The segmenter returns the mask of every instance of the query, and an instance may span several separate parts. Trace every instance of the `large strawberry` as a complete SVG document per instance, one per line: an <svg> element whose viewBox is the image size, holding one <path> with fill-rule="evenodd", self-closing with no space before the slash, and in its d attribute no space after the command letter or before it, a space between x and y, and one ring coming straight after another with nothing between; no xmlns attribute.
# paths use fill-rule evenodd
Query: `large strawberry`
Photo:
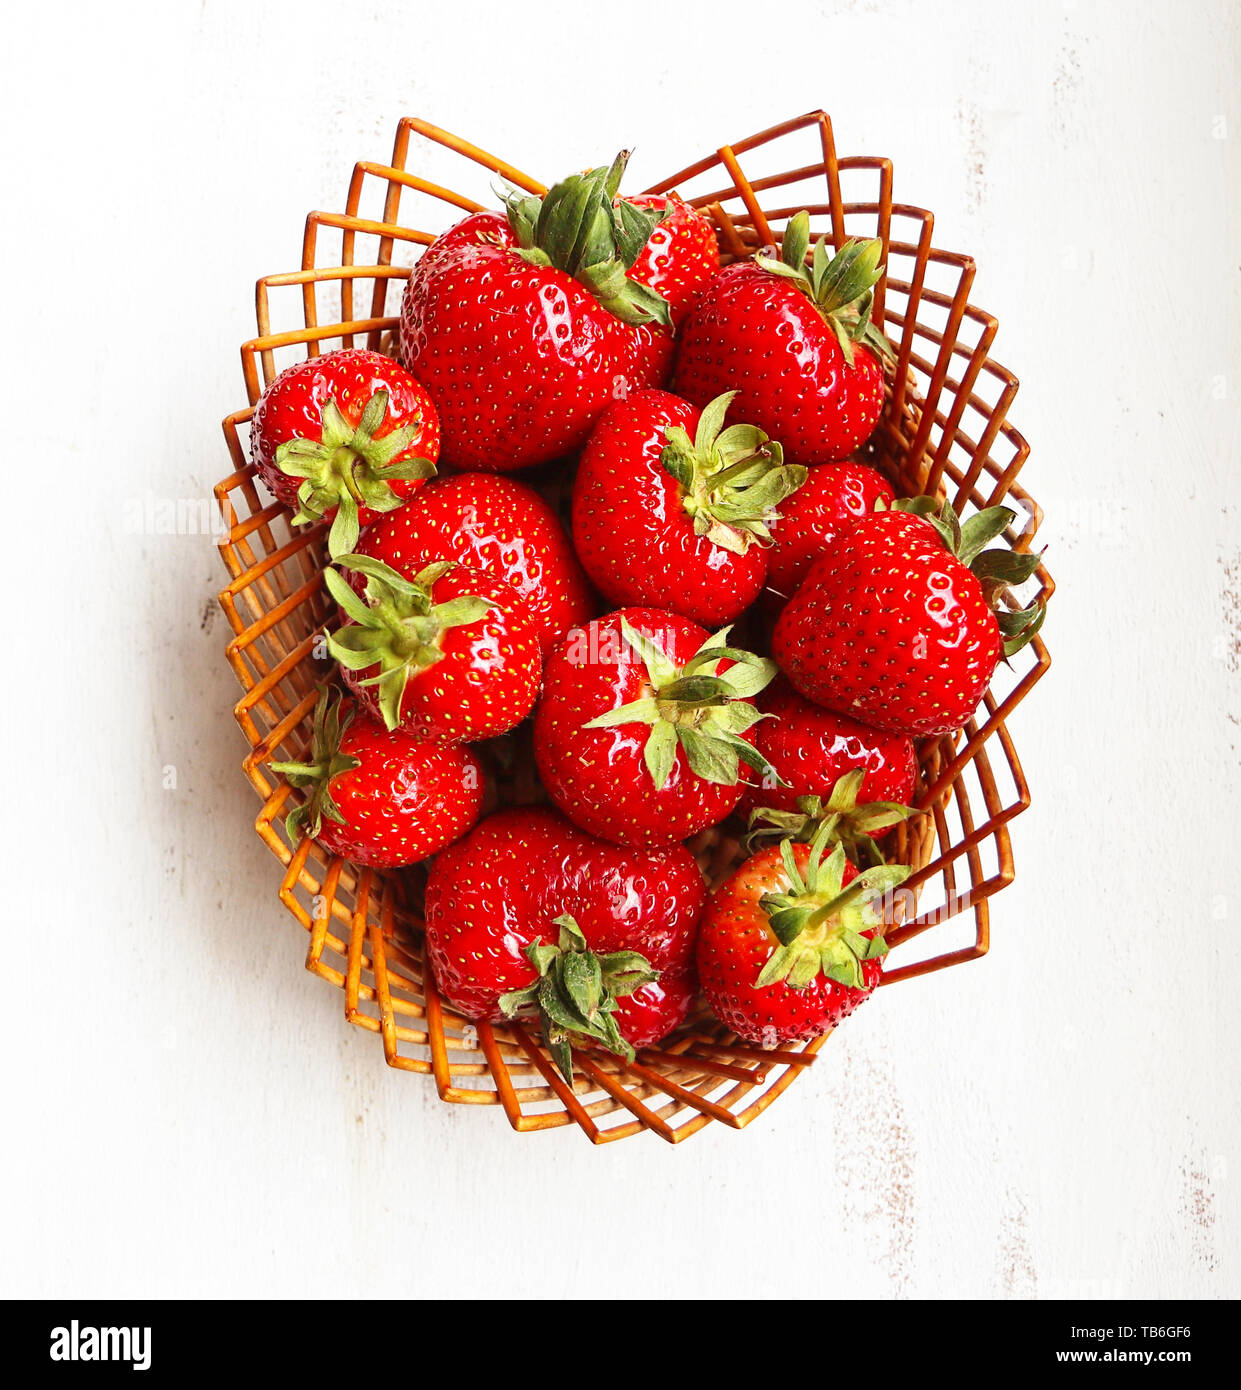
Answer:
<svg viewBox="0 0 1241 1390"><path fill-rule="evenodd" d="M881 242L848 242L832 257L821 237L808 266L809 218L804 211L788 222L778 261L768 252L724 268L701 291L679 333L673 390L700 404L727 390L737 389L736 412L780 440L790 458L807 465L843 460L870 436L882 412L884 385L881 357L891 349L870 320L872 287L880 275Z"/></svg>
<svg viewBox="0 0 1241 1390"><path fill-rule="evenodd" d="M329 851L361 865L382 868L410 865L436 853L465 834L477 819L482 805L483 779L480 764L467 748L435 745L399 729L393 731L355 710L351 702L324 688L315 707L312 742L305 762L272 762L271 769L285 776L293 787L305 789L308 797L286 817L286 828L292 840L307 834Z"/></svg>
<svg viewBox="0 0 1241 1390"><path fill-rule="evenodd" d="M916 497L860 521L825 548L779 618L773 636L772 653L793 684L807 698L877 728L913 735L936 735L958 730L976 709L1001 658L1019 650L1040 627L1044 610L1039 599L1020 611L995 609L1004 588L1030 578L1040 557L987 547L1016 517L1007 507L988 508L961 524L948 502L936 513L933 499Z"/></svg>
<svg viewBox="0 0 1241 1390"><path fill-rule="evenodd" d="M839 844L827 855L828 827L824 826L810 845L784 840L753 855L713 892L703 917L698 944L698 969L704 993L717 1018L745 1040L770 1048L789 1041L808 1041L828 1031L866 999L879 982L885 950L881 914L874 902L903 882L909 871L905 866L880 865L858 873Z"/></svg>
<svg viewBox="0 0 1241 1390"><path fill-rule="evenodd" d="M580 462L573 495L573 540L587 573L606 598L617 604L667 608L711 627L735 620L758 596L768 572L764 546L776 508L806 477L806 469L784 464L780 445L750 425L723 426L731 395L720 396L702 411L664 391L641 391L609 407L594 428Z"/></svg>
<svg viewBox="0 0 1241 1390"><path fill-rule="evenodd" d="M835 817L833 836L868 860L875 859L874 838L909 816L917 769L914 744L907 736L879 731L807 701L781 676L756 697L755 704L766 717L754 727L755 744L784 782L782 786L771 777L745 787L740 809L750 817L752 844L788 835L807 842L825 817Z"/></svg>
<svg viewBox="0 0 1241 1390"><path fill-rule="evenodd" d="M295 511L294 523L305 524L331 519L328 550L334 556L351 550L360 529L381 513L397 507L434 472L441 442L436 409L423 387L398 363L369 350L349 349L312 357L287 369L272 381L257 403L251 426L251 455L259 474L276 499Z"/></svg>
<svg viewBox="0 0 1241 1390"><path fill-rule="evenodd" d="M429 564L448 559L491 573L509 583L521 598L546 653L569 628L588 620L595 609L590 589L566 533L549 505L532 489L515 480L488 474L466 474L436 479L426 485L412 503L380 518L364 532L356 553L382 561L410 581Z"/></svg>
<svg viewBox="0 0 1241 1390"><path fill-rule="evenodd" d="M550 460L579 447L607 403L626 391L651 343L634 337L634 326L671 323L667 301L627 275L662 213L615 197L628 153L611 164L564 180L541 198L514 192L507 198L507 222L490 213L473 214L445 234L445 244L433 243L412 272L402 303L400 334L401 358L432 393L444 424L444 462L463 469L508 471Z"/></svg>
<svg viewBox="0 0 1241 1390"><path fill-rule="evenodd" d="M528 1013L540 1018L546 1040L566 1077L571 1076L570 1043L590 1040L624 1056L663 1037L684 1019L694 995L693 958L696 927L706 890L695 860L681 845L652 851L621 848L586 835L548 807L524 806L500 811L481 822L469 836L437 857L429 873L425 899L427 942L436 981L450 1002L468 1017L497 1021Z"/></svg>
<svg viewBox="0 0 1241 1390"><path fill-rule="evenodd" d="M782 603L796 591L820 550L842 531L874 511L879 500L889 505L896 497L890 484L876 469L854 461L815 466L794 493L780 507L779 520L772 528L772 542L767 552L767 593L775 603Z"/></svg>
<svg viewBox="0 0 1241 1390"><path fill-rule="evenodd" d="M399 727L435 742L447 744L491 738L509 731L529 714L537 697L541 676L541 653L537 633L514 589L493 575L446 560L427 566L412 581L370 556L350 555L337 560L338 566L366 579L363 597L331 566L324 572L327 585L347 619L328 639L328 649L341 665L343 677L366 712L383 720L388 730Z"/></svg>
<svg viewBox="0 0 1241 1390"><path fill-rule="evenodd" d="M727 645L727 628L712 636L696 624L667 610L633 608L617 611L569 633L545 664L543 695L536 711L534 737L537 766L551 798L572 821L590 833L624 844L655 845L681 840L724 819L741 799L741 765L769 774L770 766L753 745L752 727L761 716L750 701L775 675L774 663Z"/></svg>
<svg viewBox="0 0 1241 1390"><path fill-rule="evenodd" d="M639 194L627 200L640 209L653 210L661 219L651 232L643 249L626 273L628 277L659 293L667 302L673 326L679 324L701 288L719 268L719 251L712 222L675 194ZM673 327L658 323L634 326L633 333L637 345L635 379L636 386L660 387L666 383L672 367L674 347Z"/></svg>

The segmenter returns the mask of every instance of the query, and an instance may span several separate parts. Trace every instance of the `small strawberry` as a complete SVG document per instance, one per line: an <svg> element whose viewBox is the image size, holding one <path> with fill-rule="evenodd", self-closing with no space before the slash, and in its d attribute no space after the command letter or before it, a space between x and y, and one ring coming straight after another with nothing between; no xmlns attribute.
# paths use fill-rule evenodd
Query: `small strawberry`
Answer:
<svg viewBox="0 0 1241 1390"><path fill-rule="evenodd" d="M314 730L308 761L271 763L272 770L286 777L292 787L308 789L309 795L286 819L286 830L295 842L303 833L318 841L326 850L364 866L387 868L409 865L436 853L462 836L477 819L482 803L482 772L476 757L464 747L444 748L400 730L388 731L382 724L356 712L351 703L325 688L321 692L314 713Z"/></svg>
<svg viewBox="0 0 1241 1390"><path fill-rule="evenodd" d="M507 732L529 715L537 696L541 677L541 654L537 634L513 588L490 574L446 561L429 565L410 581L372 556L348 555L336 564L366 579L364 599L334 568L324 571L328 588L347 618L328 639L328 651L341 664L343 678L364 710L391 730L398 727L434 742L447 744L491 738Z"/></svg>
<svg viewBox="0 0 1241 1390"><path fill-rule="evenodd" d="M849 241L832 257L822 237L808 266L809 216L803 211L791 219L784 234L780 261L765 253L722 269L701 291L679 333L673 390L701 404L728 389L737 390L736 412L780 440L789 456L805 466L843 460L870 436L880 416L885 395L881 358L892 350L870 320L872 287L880 276L881 242Z"/></svg>
<svg viewBox="0 0 1241 1390"><path fill-rule="evenodd" d="M552 509L533 489L513 479L487 474L466 474L434 479L410 504L380 518L365 531L356 553L380 560L410 581L428 565L448 558L503 579L518 593L546 653L568 629L589 619L595 608L590 589L565 532Z"/></svg>
<svg viewBox="0 0 1241 1390"><path fill-rule="evenodd" d="M903 882L910 871L903 865L881 865L858 873L839 844L824 858L829 835L824 825L809 846L785 840L757 852L714 890L704 914L698 944L698 971L708 1003L718 1019L745 1040L770 1048L789 1041L808 1041L830 1030L867 998L879 982L886 946L874 901Z"/></svg>
<svg viewBox="0 0 1241 1390"><path fill-rule="evenodd" d="M470 835L436 858L429 872L425 900L427 943L436 982L452 1005L468 1017L498 1021L529 1012L541 1018L545 1038L566 1077L571 1078L570 1042L591 1041L630 1059L634 1048L657 1041L684 1020L692 1001L695 932L706 890L695 860L681 845L657 850L627 849L589 837L547 806L521 806L501 811L483 820Z"/></svg>
<svg viewBox="0 0 1241 1390"><path fill-rule="evenodd" d="M788 600L803 581L815 557L835 536L875 510L877 500L890 505L896 496L890 484L876 469L853 461L815 466L798 489L781 505L778 523L772 527L772 543L767 552L767 595L778 604Z"/></svg>
<svg viewBox="0 0 1241 1390"><path fill-rule="evenodd" d="M570 632L545 665L543 696L535 712L534 741L538 770L553 802L584 831L624 844L657 845L683 839L723 820L736 806L742 793L740 765L776 776L753 743L752 726L762 717L750 701L775 675L775 663L727 646L728 628L712 636L696 624L669 611L633 607L613 613Z"/></svg>
<svg viewBox="0 0 1241 1390"><path fill-rule="evenodd" d="M1041 599L1021 611L994 610L1004 588L1027 580L1039 564L1039 556L983 548L1009 526L1016 515L1005 507L986 508L961 525L948 502L936 514L932 498L914 498L860 521L825 548L778 620L771 645L775 658L794 686L808 699L877 728L916 736L942 734L960 729L977 707L1002 656L1010 656L1032 638L1044 619Z"/></svg>
<svg viewBox="0 0 1241 1390"><path fill-rule="evenodd" d="M675 194L638 194L626 200L636 208L653 212L659 219L650 231L645 243L627 272L628 276L661 296L668 305L673 325L679 324L702 288L719 269L719 253L714 227L709 219Z"/></svg>
<svg viewBox="0 0 1241 1390"><path fill-rule="evenodd" d="M870 840L909 816L917 769L914 744L906 735L876 731L848 717L813 704L797 694L784 677L779 677L756 698L755 705L767 717L755 726L754 742L786 785L779 785L771 777L745 787L740 808L750 819L752 845L785 835L807 842L823 818L830 815L837 817L833 838L857 847L870 862L875 854Z"/></svg>
<svg viewBox="0 0 1241 1390"><path fill-rule="evenodd" d="M295 525L332 519L328 542L332 556L348 552L356 542L360 527L405 501L434 470L440 447L439 421L433 403L421 385L399 364L375 352L353 348L312 357L285 370L270 383L257 403L251 426L251 454L259 475L277 500L295 511Z"/></svg>
<svg viewBox="0 0 1241 1390"><path fill-rule="evenodd" d="M707 218L674 194L639 194L627 200L637 208L653 210L662 219L655 225L637 258L625 274L659 294L667 302L673 326L680 323L699 290L719 268L719 252L713 225ZM635 326L632 331L636 346L635 383L641 387L663 387L671 373L674 350L673 327L658 323Z"/></svg>
<svg viewBox="0 0 1241 1390"><path fill-rule="evenodd" d="M721 396L702 411L663 391L641 391L609 407L595 427L580 460L573 496L572 528L575 546L588 575L607 599L616 604L667 608L711 627L736 619L761 591L767 572L765 543L776 508L806 477L806 469L784 464L780 445L749 425L722 426L732 395Z"/></svg>
<svg viewBox="0 0 1241 1390"><path fill-rule="evenodd" d="M692 966L683 972L663 971L657 979L640 985L631 993L617 999L614 1017L621 1036L635 1048L649 1047L659 1042L683 1023L688 1016L698 992L697 978Z"/></svg>
<svg viewBox="0 0 1241 1390"><path fill-rule="evenodd" d="M599 414L631 378L649 379L651 341L634 338L634 326L671 324L669 308L662 296L627 275L663 213L615 197L628 155L624 152L610 166L567 178L540 198L514 191L506 199L507 223L490 213L473 214L431 246L413 270L403 298L400 332L401 359L426 385L438 407L445 433L444 462L456 468L506 472L554 459L581 446Z"/></svg>

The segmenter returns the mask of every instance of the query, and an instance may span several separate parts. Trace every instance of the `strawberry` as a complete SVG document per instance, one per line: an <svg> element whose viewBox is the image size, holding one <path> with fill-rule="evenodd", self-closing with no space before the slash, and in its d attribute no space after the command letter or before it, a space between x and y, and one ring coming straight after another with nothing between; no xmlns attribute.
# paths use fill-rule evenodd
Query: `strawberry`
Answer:
<svg viewBox="0 0 1241 1390"><path fill-rule="evenodd" d="M780 440L789 457L806 466L843 460L870 436L880 416L885 395L881 359L891 348L870 321L871 287L879 278L880 241L850 241L831 257L822 237L808 267L809 217L801 211L787 224L779 261L769 251L722 269L701 291L679 333L673 390L697 403L705 403L727 389L737 389L736 412Z"/></svg>
<svg viewBox="0 0 1241 1390"><path fill-rule="evenodd" d="M548 659L534 727L535 757L544 785L557 806L584 831L624 844L656 845L684 839L726 818L741 797L740 764L770 773L770 766L754 746L751 728L761 716L750 700L775 676L775 663L727 646L728 628L711 636L697 624L666 610L631 608L615 612L571 632Z"/></svg>
<svg viewBox="0 0 1241 1390"><path fill-rule="evenodd" d="M644 247L625 274L662 296L668 305L672 326L680 323L698 291L719 268L719 254L714 229L709 220L674 194L639 194L627 200L637 208L654 210L661 218L651 232ZM636 381L639 386L660 387L667 381L672 366L674 347L673 328L658 323L635 326L632 331L636 344Z"/></svg>
<svg viewBox="0 0 1241 1390"><path fill-rule="evenodd" d="M433 742L446 744L490 738L507 732L529 715L537 696L541 677L541 653L537 633L513 587L493 576L448 560L427 566L411 582L372 556L348 555L336 564L365 578L365 599L331 566L324 572L327 585L347 619L328 639L328 649L341 665L343 678L366 713L393 729L399 726Z"/></svg>
<svg viewBox="0 0 1241 1390"><path fill-rule="evenodd" d="M481 809L483 780L480 764L468 748L436 746L400 729L392 731L356 710L352 703L324 687L316 705L309 761L271 763L272 770L285 776L293 787L309 789L308 798L287 815L286 830L295 842L304 832L329 851L360 865L382 868L405 866L427 858L459 838L473 825Z"/></svg>
<svg viewBox="0 0 1241 1390"><path fill-rule="evenodd" d="M1026 580L1038 566L1039 556L983 548L1008 527L1016 515L1005 507L986 508L961 525L947 501L937 514L932 498L914 498L862 520L825 548L780 616L772 638L773 655L794 686L808 699L880 729L913 735L938 735L960 729L977 707L1002 656L1010 656L1031 639L1043 620L1041 599L1019 611L993 611L1005 586Z"/></svg>
<svg viewBox="0 0 1241 1390"><path fill-rule="evenodd" d="M854 461L812 467L802 485L781 505L778 523L772 527L772 543L767 552L767 595L778 604L787 600L799 587L818 552L840 532L874 511L878 499L889 505L896 497L890 484L876 469Z"/></svg>
<svg viewBox="0 0 1241 1390"><path fill-rule="evenodd" d="M628 155L624 152L608 167L569 177L540 198L513 191L506 200L507 223L492 213L472 214L429 248L412 272L402 303L400 337L401 360L426 384L439 409L445 433L444 462L461 469L510 471L552 459L582 446L596 418L632 377L649 379L650 366L638 363L654 350L649 340L635 337L634 326L672 323L666 300L627 275L662 213L615 197Z"/></svg>
<svg viewBox="0 0 1241 1390"><path fill-rule="evenodd" d="M285 370L269 384L256 406L251 426L251 455L259 475L278 502L295 511L293 522L300 525L332 519L328 542L332 556L348 552L357 541L359 528L407 499L434 470L440 447L440 427L435 407L423 387L399 364L375 352L350 348L310 358Z"/></svg>
<svg viewBox="0 0 1241 1390"><path fill-rule="evenodd" d="M754 727L755 744L787 785L780 786L771 777L745 787L739 809L749 815L751 845L788 835L807 842L825 817L835 816L833 837L872 863L877 855L872 839L909 816L917 769L914 744L906 735L881 732L805 700L780 676L757 697L754 703L766 717ZM867 802L858 804L864 790Z"/></svg>
<svg viewBox="0 0 1241 1390"><path fill-rule="evenodd" d="M588 620L594 610L592 595L569 540L551 507L534 490L512 479L486 474L467 474L435 479L421 490L414 502L382 517L365 531L356 553L382 561L409 580L433 562L452 559L505 580L519 595L546 653L569 628Z"/></svg>
<svg viewBox="0 0 1241 1390"><path fill-rule="evenodd" d="M470 835L437 857L429 872L425 898L427 944L436 981L448 1000L467 1017L496 1021L530 1012L541 1018L545 1039L567 1078L571 1078L570 1041L593 1041L629 1059L634 1049L658 1040L684 1020L694 994L693 959L696 926L705 898L705 885L693 857L680 845L651 851L622 848L588 836L547 806L523 806L500 811L482 821Z"/></svg>
<svg viewBox="0 0 1241 1390"><path fill-rule="evenodd" d="M714 229L710 220L675 194L638 194L626 200L636 208L654 212L659 218L626 274L658 294L667 302L673 326L680 323L700 290L719 269L719 253Z"/></svg>
<svg viewBox="0 0 1241 1390"><path fill-rule="evenodd" d="M616 604L664 607L711 627L736 619L758 596L768 572L764 546L776 508L806 478L806 469L784 465L780 446L758 429L744 425L722 426L732 393L711 402L700 414L691 404L663 391L641 391L609 407L594 428L580 462L573 495L572 524L574 542L586 572L607 599Z"/></svg>
<svg viewBox="0 0 1241 1390"><path fill-rule="evenodd" d="M902 865L880 865L858 873L838 844L825 859L829 828L824 825L809 846L785 839L754 854L712 893L703 917L697 951L699 974L708 1003L718 1019L745 1040L770 1048L790 1041L808 1041L830 1030L867 998L879 982L886 946L874 900L901 884L910 871Z"/></svg>

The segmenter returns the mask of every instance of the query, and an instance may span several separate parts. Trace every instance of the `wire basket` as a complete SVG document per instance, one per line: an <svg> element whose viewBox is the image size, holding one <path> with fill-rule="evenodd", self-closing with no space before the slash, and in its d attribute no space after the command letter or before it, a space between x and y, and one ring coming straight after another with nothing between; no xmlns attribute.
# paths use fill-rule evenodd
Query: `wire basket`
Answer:
<svg viewBox="0 0 1241 1390"><path fill-rule="evenodd" d="M241 766L263 802L255 829L284 868L278 896L308 934L307 968L343 992L346 1020L379 1036L389 1066L431 1076L444 1102L499 1106L519 1132L575 1124L596 1144L651 1131L676 1144L714 1121L740 1130L812 1066L826 1039L766 1051L740 1042L700 1006L676 1034L627 1063L611 1054L581 1050L571 1090L526 1026L471 1023L440 999L426 961L421 916L423 872L358 869L307 840L290 844L282 825L292 788L266 764L299 757L307 744L317 685L330 671L321 634L333 611L323 587L324 528L291 529L288 510L261 495L247 453L248 422L265 384L298 357L355 345L391 352L402 288L417 250L465 213L493 204L497 177L536 194L546 190L538 181L480 149L416 118L398 125L391 162L356 164L342 213L312 212L306 220L301 269L260 279L256 294L257 335L240 348L249 405L223 420L233 471L214 489L223 520L220 550L230 578L219 599L234 634L225 651L244 691L234 713L251 748ZM873 318L893 343L897 357L884 414L866 452L902 494L930 493L949 498L961 516L1004 502L1018 514L1006 540L1019 552L1031 548L1042 513L1018 481L1029 447L1006 419L1019 382L988 356L998 323L970 303L974 261L933 247L933 214L892 200L892 162L877 157L837 157L829 117L816 111L727 146L654 184L649 192L675 190L713 219L724 264L780 239L787 219L804 207L837 247L850 237L880 237L886 271L875 291ZM1000 669L982 707L960 733L921 742L915 804L927 813L896 829L892 857L914 866L893 925L883 987L983 956L989 948L990 901L1014 876L1008 824L1031 800L1006 720L1049 667L1047 647L1039 637ZM495 801L520 803L540 797L527 733L488 748ZM737 830L727 823L690 842L710 882L719 881L741 857ZM1026 587L1050 598L1054 582L1042 566ZM414 138L423 177L406 171Z"/></svg>

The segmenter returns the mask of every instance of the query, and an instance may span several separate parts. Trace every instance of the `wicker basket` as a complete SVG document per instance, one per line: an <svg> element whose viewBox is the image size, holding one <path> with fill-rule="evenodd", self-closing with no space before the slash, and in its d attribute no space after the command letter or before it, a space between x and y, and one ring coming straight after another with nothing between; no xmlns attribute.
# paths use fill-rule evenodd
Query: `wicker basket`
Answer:
<svg viewBox="0 0 1241 1390"><path fill-rule="evenodd" d="M610 1054L583 1052L571 1091L526 1027L468 1023L442 1002L425 963L420 915L422 874L359 870L308 841L290 844L281 825L291 790L266 764L303 753L317 686L329 670L320 635L330 610L320 578L325 556L322 529L293 531L286 510L261 496L247 458L247 423L264 384L297 357L345 346L390 349L404 280L417 250L464 213L494 202L496 176L539 194L544 186L501 160L418 119L400 121L390 164L358 163L341 213L312 212L306 222L301 270L264 277L257 285L257 336L240 349L249 404L222 422L234 469L214 490L224 519L220 550L231 579L219 598L234 634L226 654L245 692L234 712L251 748L242 765L263 803L255 828L284 868L278 895L309 935L306 967L343 991L346 1020L379 1035L389 1066L432 1076L442 1101L500 1106L515 1130L575 1124L596 1144L650 1130L675 1144L714 1120L740 1130L812 1065L824 1041L767 1051L744 1045L702 1010L658 1049L645 1049L630 1066ZM960 513L1006 502L1020 518L1008 538L1018 551L1030 548L1042 513L1017 481L1029 447L1006 421L1018 381L989 357L997 321L968 303L975 268L970 258L932 247L933 215L892 201L892 164L884 158L836 156L830 119L819 111L734 143L659 181L651 191L675 190L713 217L725 262L779 239L784 221L804 206L838 246L849 236L881 237L887 271L875 292L874 317L898 350L894 386L869 452L902 492L949 496ZM892 926L884 986L981 956L988 950L990 899L1014 877L1008 823L1029 804L1029 792L1005 721L1050 665L1046 645L1038 637L998 674L979 716L958 735L928 740L920 748L917 805L928 812L897 832L896 856L912 864L918 907ZM500 801L539 796L528 746L520 736L501 744L491 762ZM736 837L724 826L692 844L712 881L726 873L740 853ZM419 137L420 168L454 168L453 182L477 193L479 200L405 171L412 138ZM1042 567L1030 584L1049 598L1053 581Z"/></svg>

